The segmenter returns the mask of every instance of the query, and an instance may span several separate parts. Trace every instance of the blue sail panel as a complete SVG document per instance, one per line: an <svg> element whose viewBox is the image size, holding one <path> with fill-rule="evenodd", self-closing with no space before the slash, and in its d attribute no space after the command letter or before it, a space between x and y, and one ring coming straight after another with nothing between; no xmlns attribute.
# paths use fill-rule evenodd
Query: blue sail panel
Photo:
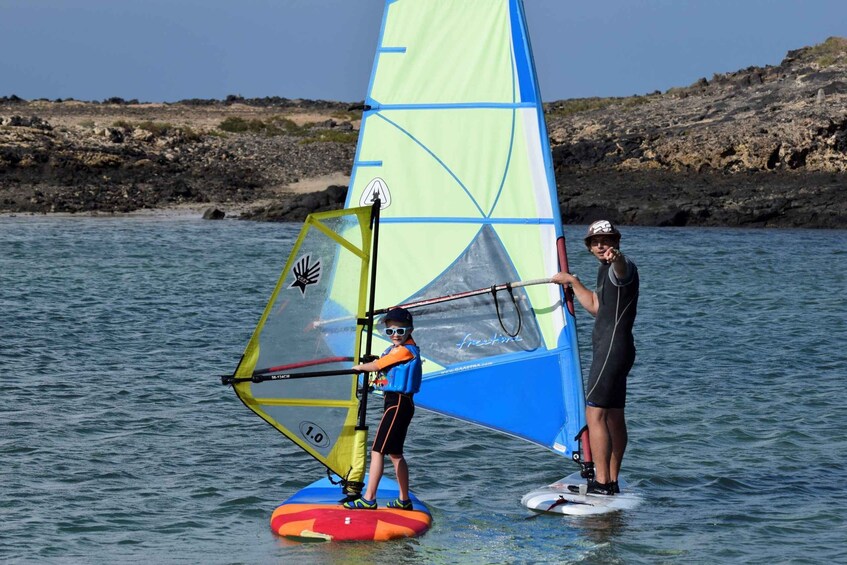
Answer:
<svg viewBox="0 0 847 565"><path fill-rule="evenodd" d="M562 399L566 395L572 395L580 391L569 390L568 379L563 378L569 359L555 353L527 359L521 358L484 367L468 369L459 373L449 373L427 379L424 394L417 402L445 415L475 423L540 445L549 446L563 454L573 453L573 437L567 432L572 416ZM537 391L558 391L558 394L540 395ZM580 418L576 417L578 426Z"/></svg>

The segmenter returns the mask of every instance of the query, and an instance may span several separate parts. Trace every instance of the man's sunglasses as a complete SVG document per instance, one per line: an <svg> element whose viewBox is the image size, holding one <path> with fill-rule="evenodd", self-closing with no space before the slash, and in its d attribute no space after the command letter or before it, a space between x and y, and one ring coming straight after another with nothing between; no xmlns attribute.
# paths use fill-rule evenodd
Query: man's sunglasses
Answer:
<svg viewBox="0 0 847 565"><path fill-rule="evenodd" d="M391 336L395 335L402 336L406 334L407 330L411 330L411 328L403 327L399 327L397 328L385 328L386 335Z"/></svg>

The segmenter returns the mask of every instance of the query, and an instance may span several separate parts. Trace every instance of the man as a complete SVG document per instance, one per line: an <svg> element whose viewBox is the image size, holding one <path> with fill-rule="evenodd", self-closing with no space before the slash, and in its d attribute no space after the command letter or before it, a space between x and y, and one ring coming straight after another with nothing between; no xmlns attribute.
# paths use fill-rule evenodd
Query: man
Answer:
<svg viewBox="0 0 847 565"><path fill-rule="evenodd" d="M574 275L564 272L553 275L552 282L571 286L578 301L596 319L592 336L593 354L586 395L586 419L594 464L595 478L589 480L587 493L609 495L619 492L618 477L628 438L624 414L627 376L635 360L635 349L632 330L636 315L639 292L639 277L636 265L619 250L621 234L609 221L599 220L589 226L585 240L586 248L600 261L595 292L590 290Z"/></svg>

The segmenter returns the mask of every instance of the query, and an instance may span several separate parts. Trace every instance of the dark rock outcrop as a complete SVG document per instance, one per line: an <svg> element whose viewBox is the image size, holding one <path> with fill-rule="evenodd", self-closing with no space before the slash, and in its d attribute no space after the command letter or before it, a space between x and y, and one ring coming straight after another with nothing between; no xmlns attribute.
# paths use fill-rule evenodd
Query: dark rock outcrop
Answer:
<svg viewBox="0 0 847 565"><path fill-rule="evenodd" d="M830 38L822 44L789 52L779 66L754 67L701 79L690 86L629 98L565 100L544 105L561 208L565 222L582 223L604 216L624 224L847 228L847 38ZM246 99L233 95L222 101L193 99L173 104L142 104L113 97L100 102L24 100L14 95L0 97L0 212L122 212L180 204L213 205L231 217L227 210L256 207L240 216L256 220L301 221L308 212L338 207L343 203L345 187L334 186L309 194L294 194L290 188L296 181L351 171L360 114L341 103L277 98Z"/></svg>
<svg viewBox="0 0 847 565"><path fill-rule="evenodd" d="M309 213L338 209L343 207L347 191L347 186L333 185L322 191L309 193L286 197L277 203L264 207L260 207L243 213L241 217L245 219L282 222L302 222Z"/></svg>
<svg viewBox="0 0 847 565"><path fill-rule="evenodd" d="M303 178L315 177L338 171L350 172L357 137L349 121L330 120L328 111L337 116L346 112L345 105L318 102L313 109L301 101L294 101L292 107L266 106L250 107L223 103L212 107L189 105L135 105L124 103L19 102L0 104L0 212L127 212L180 205L214 203L224 208L242 206L279 197L280 189ZM304 123L298 124L284 116L292 114Z"/></svg>
<svg viewBox="0 0 847 565"><path fill-rule="evenodd" d="M613 100L563 101L548 105L547 118L562 212L567 221L587 222L604 215L624 223L656 225L847 227L847 88L847 39L831 38L823 44L790 52L778 67L754 67L697 81L692 86L644 96ZM572 111L593 105L589 111Z"/></svg>
<svg viewBox="0 0 847 565"><path fill-rule="evenodd" d="M226 218L226 213L223 211L215 207L210 207L204 211L202 218L208 220L220 220Z"/></svg>

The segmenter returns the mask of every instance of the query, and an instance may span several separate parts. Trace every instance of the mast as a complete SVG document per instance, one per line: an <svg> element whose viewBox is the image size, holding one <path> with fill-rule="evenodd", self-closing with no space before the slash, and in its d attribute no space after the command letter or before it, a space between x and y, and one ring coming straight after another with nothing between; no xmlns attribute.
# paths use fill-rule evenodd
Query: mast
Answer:
<svg viewBox="0 0 847 565"><path fill-rule="evenodd" d="M372 236L372 242L370 262L369 300L366 318L363 321L365 336L364 356L360 357L359 361L372 358L373 331L375 314L374 310L377 275L377 258L379 243L379 218L381 202L378 197L373 200L371 207L371 217L370 224ZM365 446L367 442L368 428L366 421L369 390L369 374L364 374L361 382L358 418L356 429L356 447L362 446L356 456L356 460L361 460L363 465L367 458ZM353 499L359 496L364 486L363 480L346 480L343 489L344 493L348 499Z"/></svg>

